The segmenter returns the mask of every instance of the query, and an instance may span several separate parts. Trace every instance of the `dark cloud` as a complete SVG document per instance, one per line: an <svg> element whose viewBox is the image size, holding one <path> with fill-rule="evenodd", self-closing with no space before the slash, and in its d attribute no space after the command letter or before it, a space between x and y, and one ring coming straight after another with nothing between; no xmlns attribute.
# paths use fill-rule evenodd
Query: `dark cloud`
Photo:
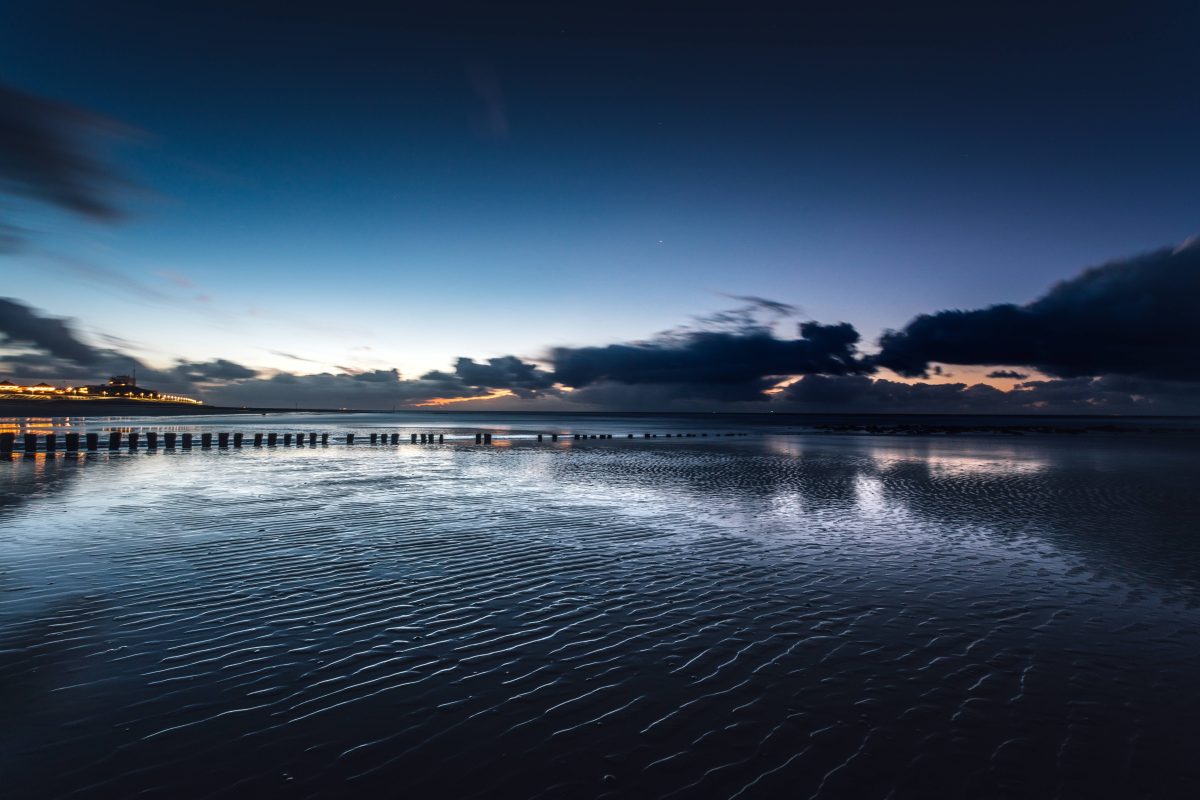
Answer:
<svg viewBox="0 0 1200 800"><path fill-rule="evenodd" d="M177 373L172 369L162 371L151 368L132 356L113 350L100 350L98 360L85 364L49 355L43 352L22 353L0 352L0 372L19 381L48 381L54 383L61 382L74 385L88 385L102 383L111 376L136 374L140 385L167 392L196 395L200 388L186 377Z"/></svg>
<svg viewBox="0 0 1200 800"><path fill-rule="evenodd" d="M768 395L748 392L745 386L734 384L725 385L711 384L700 385L679 383L659 384L625 384L609 382L599 382L581 389L563 394L570 409L637 411L659 412L666 411L702 412L720 410L763 411L762 404L770 399Z"/></svg>
<svg viewBox="0 0 1200 800"><path fill-rule="evenodd" d="M114 190L124 182L95 154L95 143L99 138L110 137L122 130L117 124L87 112L28 94L0 83L0 191L40 201L90 219L109 222L122 215L112 199Z"/></svg>
<svg viewBox="0 0 1200 800"><path fill-rule="evenodd" d="M420 378L424 385L436 393L432 396L438 397L479 396L488 394L488 390L481 387L468 387L456 374L438 370L423 374Z"/></svg>
<svg viewBox="0 0 1200 800"><path fill-rule="evenodd" d="M358 372L351 375L352 380L368 383L391 383L401 380L399 371L393 368L389 370L375 370Z"/></svg>
<svg viewBox="0 0 1200 800"><path fill-rule="evenodd" d="M0 298L0 345L17 345L37 348L52 357L83 365L94 365L106 360L105 352L81 341L67 320L41 315L25 304L10 298Z"/></svg>
<svg viewBox="0 0 1200 800"><path fill-rule="evenodd" d="M174 369L175 373L190 382L197 383L224 382L256 377L259 373L255 370L225 359L217 359L206 362L198 362L178 361Z"/></svg>
<svg viewBox="0 0 1200 800"><path fill-rule="evenodd" d="M599 383L676 385L693 396L724 400L764 400L763 391L773 385L775 377L819 373L841 375L864 371L855 350L860 334L847 322L830 326L808 321L800 326L800 339L779 339L768 331L732 332L696 331L645 344L616 344L603 347L555 348L551 354L556 382L579 389Z"/></svg>
<svg viewBox="0 0 1200 800"><path fill-rule="evenodd" d="M690 322L663 332L656 337L655 343L682 342L700 332L720 332L744 335L758 334L771 335L775 324L782 318L801 313L798 308L789 304L756 296L724 294L727 298L741 301L744 305L693 317Z"/></svg>
<svg viewBox="0 0 1200 800"><path fill-rule="evenodd" d="M82 340L69 321L46 315L15 299L0 297L0 368L15 376L48 380L62 380L78 383L98 383L115 374L139 373L139 381L153 388L176 392L197 390L196 383L221 382L253 377L258 372L223 358L205 362L178 361L174 367L161 371L149 367L136 358L113 347L97 347ZM125 343L114 337L101 337L119 346Z"/></svg>
<svg viewBox="0 0 1200 800"><path fill-rule="evenodd" d="M461 383L451 375L449 383L430 379L426 376L418 379L403 379L396 369L346 374L321 373L306 375L283 373L206 387L205 399L214 404L231 406L333 409L387 410L391 408L422 403L441 397L478 395L483 392L463 388Z"/></svg>
<svg viewBox="0 0 1200 800"><path fill-rule="evenodd" d="M918 316L900 331L890 331L882 337L875 363L909 377L926 376L931 362L976 365L1027 365L1054 377L1079 377L1117 374L1157 379L1200 380L1200 319L1195 312L1196 297L1200 297L1200 246L1193 242L1178 248L1162 250L1096 267L1053 287L1046 295L1027 305L1004 304L971 311L953 310Z"/></svg>
<svg viewBox="0 0 1200 800"><path fill-rule="evenodd" d="M891 380L875 379L860 375L842 376L809 375L790 385L781 395L780 400L801 405L805 410L832 411L960 412L990 408L1002 402L1003 392L986 384L969 385L962 383L938 384L920 383L910 384Z"/></svg>
<svg viewBox="0 0 1200 800"><path fill-rule="evenodd" d="M1132 379L1121 376L1085 377L1025 382L1006 392L986 384L947 383L943 384L911 383L860 376L837 376L809 375L789 386L777 399L783 409L813 412L904 413L977 413L1132 414L1193 414L1200 404L1200 385L1189 382Z"/></svg>
<svg viewBox="0 0 1200 800"><path fill-rule="evenodd" d="M779 316L792 316L801 312L798 306L753 295L745 295L727 294L726 297L746 303L749 307L761 310Z"/></svg>
<svg viewBox="0 0 1200 800"><path fill-rule="evenodd" d="M479 397L489 394L489 387L468 385L457 373L434 371L417 378L404 378L395 368L336 373L298 374L286 372L263 375L231 362L209 362L211 373L221 372L223 378L204 381L202 388L205 399L218 405L309 408L381 410L424 403L443 398ZM194 373L191 378L200 382Z"/></svg>
<svg viewBox="0 0 1200 800"><path fill-rule="evenodd" d="M746 306L696 320L698 326L675 329L649 341L551 349L548 369L514 356L456 360L452 370L436 370L408 379L394 369L301 375L285 372L267 374L228 360L180 361L166 371L151 370L123 352L131 348L115 340L100 348L81 339L68 321L44 315L13 299L0 299L0 364L15 375L88 382L135 369L144 383L164 390L198 394L214 404L286 407L382 409L452 398L484 398L503 390L520 398L563 407L714 410L769 406L781 410L890 412L1176 414L1200 409L1200 328L1190 306L1200 292L1200 247L1192 244L1094 268L1058 285L1033 303L921 315L900 331L886 333L877 357L858 353L859 334L851 324L801 323L797 338L781 337L757 315L780 315L790 306L745 295ZM1018 382L1007 392L986 384L948 383L938 363L998 366L988 376ZM938 382L907 382L870 377L882 366L908 376L939 375ZM1033 366L1051 379L1031 381L1012 365ZM799 377L782 391L767 392L786 378Z"/></svg>
<svg viewBox="0 0 1200 800"><path fill-rule="evenodd" d="M479 397L504 388L525 399L555 392L552 377L534 365L510 356L493 358L482 364L467 358L458 359L454 372L432 372L416 379L404 379L396 369L301 375L282 371L265 377L256 369L222 358L204 361L179 360L169 369L155 370L118 349L96 347L82 340L69 321L41 314L18 300L0 298L0 369L15 378L97 384L111 375L137 372L140 384L154 389L200 397L216 405L283 407L384 409L442 398Z"/></svg>
<svg viewBox="0 0 1200 800"><path fill-rule="evenodd" d="M454 374L462 383L469 387L489 389L508 389L521 398L530 399L546 394L554 394L555 377L545 372L532 363L525 362L512 355L488 359L486 363L477 363L473 359L462 357L456 361Z"/></svg>

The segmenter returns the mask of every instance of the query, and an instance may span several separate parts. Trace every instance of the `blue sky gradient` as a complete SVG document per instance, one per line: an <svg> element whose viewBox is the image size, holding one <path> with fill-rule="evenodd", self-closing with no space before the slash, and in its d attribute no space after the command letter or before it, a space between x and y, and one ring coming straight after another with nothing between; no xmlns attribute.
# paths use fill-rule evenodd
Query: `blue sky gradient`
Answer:
<svg viewBox="0 0 1200 800"><path fill-rule="evenodd" d="M13 8L0 34L0 75L12 87L92 111L115 122L101 145L131 184L120 193L121 222L102 225L31 203L4 208L10 221L31 232L29 246L0 260L6 294L53 315L76 318L87 335L107 334L150 363L227 358L263 369L399 369L405 376L448 367L457 356L540 358L550 347L637 340L732 303L724 294L759 295L799 306L804 319L855 324L869 352L880 334L924 312L1031 300L1084 267L1182 241L1199 228L1200 57L1189 40L1200 12L1191 4L1016 6L1010 14L929 4L906 16L857 17L829 10L760 17L708 9L621 15L537 9L506 14L396 11L391 4L316 5L57 2Z"/></svg>

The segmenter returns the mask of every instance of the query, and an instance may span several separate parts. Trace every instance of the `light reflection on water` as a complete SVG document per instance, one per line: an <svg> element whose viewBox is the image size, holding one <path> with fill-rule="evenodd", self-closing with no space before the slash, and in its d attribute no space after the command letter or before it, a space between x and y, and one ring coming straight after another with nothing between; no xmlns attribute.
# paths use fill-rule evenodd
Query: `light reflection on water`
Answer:
<svg viewBox="0 0 1200 800"><path fill-rule="evenodd" d="M15 796L161 794L392 792L534 796L549 791L571 796L955 796L1172 797L1196 778L1192 718L1200 708L1200 504L1193 490L1196 448L1172 437L913 439L768 435L727 440L509 442L511 446L317 447L11 458L0 462L0 698L6 706L0 765Z"/></svg>
<svg viewBox="0 0 1200 800"><path fill-rule="evenodd" d="M87 429L87 418L56 417L0 417L0 433L36 433L42 435L50 433L70 432Z"/></svg>

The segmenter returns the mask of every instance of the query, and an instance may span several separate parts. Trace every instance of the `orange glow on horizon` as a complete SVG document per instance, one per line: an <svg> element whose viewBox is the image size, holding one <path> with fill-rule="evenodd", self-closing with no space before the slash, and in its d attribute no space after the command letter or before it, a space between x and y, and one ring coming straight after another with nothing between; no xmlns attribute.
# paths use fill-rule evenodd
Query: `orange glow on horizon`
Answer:
<svg viewBox="0 0 1200 800"><path fill-rule="evenodd" d="M939 365L945 370L941 373L932 373L926 377L906 377L887 369L882 369L875 373L863 376L873 380L885 380L908 385L924 384L928 385L961 384L972 386L981 384L1004 392L1021 391L1020 385L1026 381L1046 380L1046 376L1033 369L1025 367L1011 367L948 365ZM803 379L802 375L780 377L776 383L762 392L765 396L772 396L783 393L787 388ZM1008 369L1016 371L1026 377L1020 378L995 378L988 374L998 369Z"/></svg>
<svg viewBox="0 0 1200 800"><path fill-rule="evenodd" d="M459 403L475 401L485 401L515 396L511 390L505 389L497 389L486 395L465 397L433 398L424 402L414 404L415 407L435 407Z"/></svg>

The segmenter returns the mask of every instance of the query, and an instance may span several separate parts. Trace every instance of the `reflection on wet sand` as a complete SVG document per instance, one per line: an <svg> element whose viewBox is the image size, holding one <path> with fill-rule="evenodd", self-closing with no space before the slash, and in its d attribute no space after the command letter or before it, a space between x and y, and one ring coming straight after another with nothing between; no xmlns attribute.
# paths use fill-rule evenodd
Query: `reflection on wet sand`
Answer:
<svg viewBox="0 0 1200 800"><path fill-rule="evenodd" d="M67 490L70 484L78 478L77 457L56 457L42 452L32 456L20 455L11 455L0 457L0 520L6 519L11 511L22 505L47 498Z"/></svg>
<svg viewBox="0 0 1200 800"><path fill-rule="evenodd" d="M1190 718L1200 707L1200 544L1192 532L1200 507L1188 480L1194 449L1169 438L914 441L881 438L768 436L734 441L606 442L552 446L289 449L22 458L1 462L0 685L11 688L0 746L13 796L335 792L477 795L666 796L1177 796L1194 777Z"/></svg>

